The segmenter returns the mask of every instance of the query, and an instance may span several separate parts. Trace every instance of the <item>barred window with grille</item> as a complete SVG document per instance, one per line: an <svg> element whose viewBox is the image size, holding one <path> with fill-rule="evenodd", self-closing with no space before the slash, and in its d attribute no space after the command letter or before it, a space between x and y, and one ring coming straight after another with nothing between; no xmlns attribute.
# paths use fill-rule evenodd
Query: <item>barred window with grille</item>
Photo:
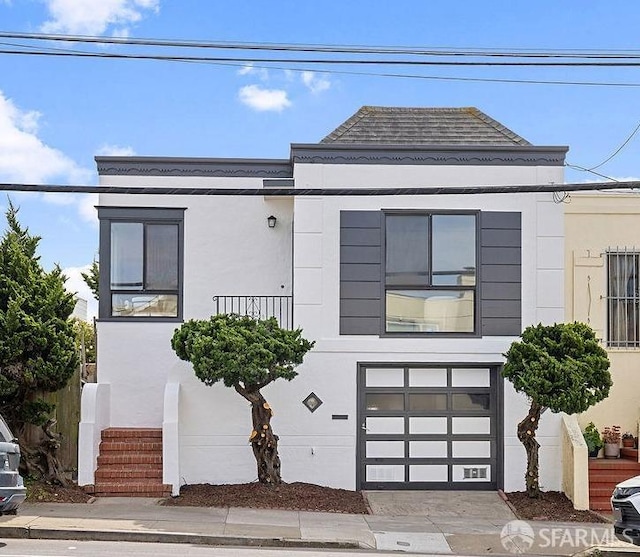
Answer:
<svg viewBox="0 0 640 557"><path fill-rule="evenodd" d="M607 334L607 345L611 347L628 348L640 348L639 321L639 310L640 298L638 277L639 273L640 251L633 249L615 249L607 250L607 269L608 273L607 290L608 305L607 310L608 321Z"/></svg>

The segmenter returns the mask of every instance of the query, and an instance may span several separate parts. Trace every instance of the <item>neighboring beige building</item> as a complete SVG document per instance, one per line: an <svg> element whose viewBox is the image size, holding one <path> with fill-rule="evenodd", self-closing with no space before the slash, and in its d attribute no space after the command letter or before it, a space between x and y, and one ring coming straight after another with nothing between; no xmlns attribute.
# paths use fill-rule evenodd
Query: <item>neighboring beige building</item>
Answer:
<svg viewBox="0 0 640 557"><path fill-rule="evenodd" d="M579 416L579 422L583 428L589 421L593 421L601 432L606 425L619 425L623 431L637 432L637 424L640 417L640 296L639 292L640 236L640 194L611 192L588 194L572 194L565 206L565 283L566 321L584 321L594 329L609 354L613 384L609 397Z"/></svg>

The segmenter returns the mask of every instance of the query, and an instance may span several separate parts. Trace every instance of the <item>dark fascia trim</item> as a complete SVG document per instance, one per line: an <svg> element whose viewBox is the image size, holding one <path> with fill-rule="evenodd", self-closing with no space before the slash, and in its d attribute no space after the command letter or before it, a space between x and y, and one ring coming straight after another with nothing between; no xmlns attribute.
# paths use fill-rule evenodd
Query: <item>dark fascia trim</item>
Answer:
<svg viewBox="0 0 640 557"><path fill-rule="evenodd" d="M170 207L133 207L111 206L96 206L99 220L106 219L111 219L115 220L120 219L149 220L183 220L186 208Z"/></svg>
<svg viewBox="0 0 640 557"><path fill-rule="evenodd" d="M215 158L150 157L121 157L95 156L99 176L141 176L236 177L273 178L293 178L293 170L290 160L284 159Z"/></svg>
<svg viewBox="0 0 640 557"><path fill-rule="evenodd" d="M284 179L263 179L263 188L295 188L295 183L293 178L286 178Z"/></svg>
<svg viewBox="0 0 640 557"><path fill-rule="evenodd" d="M526 146L478 145L424 145L320 144L291 144L291 159L294 164L366 164L411 165L450 165L533 166L564 166L565 156L569 148L565 146Z"/></svg>

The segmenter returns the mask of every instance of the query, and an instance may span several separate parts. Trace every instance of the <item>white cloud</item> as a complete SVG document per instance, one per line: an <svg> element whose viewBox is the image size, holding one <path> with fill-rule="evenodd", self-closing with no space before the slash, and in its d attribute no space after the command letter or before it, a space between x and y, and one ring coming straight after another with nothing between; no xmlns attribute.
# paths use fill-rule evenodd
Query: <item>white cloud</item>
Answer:
<svg viewBox="0 0 640 557"><path fill-rule="evenodd" d="M327 90L331 87L331 83L328 78L311 71L303 71L301 75L302 81L307 88L314 94L318 94Z"/></svg>
<svg viewBox="0 0 640 557"><path fill-rule="evenodd" d="M41 116L37 111L28 111L22 110L18 107L0 91L0 178L4 180L31 183L41 183L54 180L68 183L73 182L84 182L90 179L92 173L87 169L81 167L60 151L45 144L38 136L38 122Z"/></svg>
<svg viewBox="0 0 640 557"><path fill-rule="evenodd" d="M100 156L135 156L135 151L132 147L128 146L120 146L116 145L104 144L95 152L95 155Z"/></svg>
<svg viewBox="0 0 640 557"><path fill-rule="evenodd" d="M67 278L65 285L67 291L76 294L77 297L87 300L88 304L88 318L90 321L93 317L97 316L98 304L89 288L84 281L81 275L82 272L88 272L91 265L89 264L82 267L71 267L63 269L63 273Z"/></svg>
<svg viewBox="0 0 640 557"><path fill-rule="evenodd" d="M257 85L248 85L240 89L239 94L239 98L242 103L258 111L281 111L285 108L291 106L291 101L288 99L286 90L268 89L264 89Z"/></svg>
<svg viewBox="0 0 640 557"><path fill-rule="evenodd" d="M159 10L160 0L43 0L46 5L51 18L40 27L43 32L88 35L103 35L110 29L119 36L127 35L130 25L137 23L149 12L155 12Z"/></svg>
<svg viewBox="0 0 640 557"><path fill-rule="evenodd" d="M238 75L244 76L248 75L252 76L256 76L263 81L268 81L269 77L269 73L267 68L256 68L251 62L241 67L238 71Z"/></svg>
<svg viewBox="0 0 640 557"><path fill-rule="evenodd" d="M23 110L18 107L0 91L0 181L23 183L74 183L83 184L93 182L94 176L91 170L81 167L59 150L45 144L38 136L38 122L41 116L38 112ZM40 196L43 201L56 205L76 205L80 218L97 226L97 219L93 205L97 204L93 196L65 193L45 193Z"/></svg>
<svg viewBox="0 0 640 557"><path fill-rule="evenodd" d="M97 211L94 207L98 205L98 194L84 194L79 196L78 207L78 211L81 219L97 227L98 224Z"/></svg>

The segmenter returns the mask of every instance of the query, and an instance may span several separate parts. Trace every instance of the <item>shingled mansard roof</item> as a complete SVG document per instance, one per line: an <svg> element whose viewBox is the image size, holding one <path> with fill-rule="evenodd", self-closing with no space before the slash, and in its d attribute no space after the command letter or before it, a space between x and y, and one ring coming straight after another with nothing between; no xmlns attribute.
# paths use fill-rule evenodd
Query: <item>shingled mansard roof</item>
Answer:
<svg viewBox="0 0 640 557"><path fill-rule="evenodd" d="M532 146L529 142L479 110L473 107L455 108L415 108L364 106L322 140L322 144L364 144L415 145L419 144L432 145L484 145L507 146Z"/></svg>

